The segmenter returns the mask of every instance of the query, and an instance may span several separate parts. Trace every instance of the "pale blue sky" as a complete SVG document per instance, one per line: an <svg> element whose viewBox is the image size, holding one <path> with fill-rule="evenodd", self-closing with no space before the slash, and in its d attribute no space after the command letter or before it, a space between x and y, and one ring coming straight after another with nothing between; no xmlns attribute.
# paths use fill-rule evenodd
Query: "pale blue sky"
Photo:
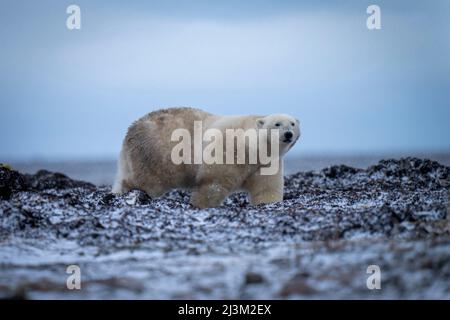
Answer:
<svg viewBox="0 0 450 320"><path fill-rule="evenodd" d="M220 114L289 113L301 119L303 136L292 152L309 152L450 151L450 1L320 1L194 1L44 1L2 0L0 4L0 137L0 158L92 158L116 156L127 127L133 120L154 109L171 106L194 106ZM82 29L74 32L66 29L66 6L75 3L82 8ZM366 28L366 9L369 4L379 4L382 15L382 30L370 31Z"/></svg>

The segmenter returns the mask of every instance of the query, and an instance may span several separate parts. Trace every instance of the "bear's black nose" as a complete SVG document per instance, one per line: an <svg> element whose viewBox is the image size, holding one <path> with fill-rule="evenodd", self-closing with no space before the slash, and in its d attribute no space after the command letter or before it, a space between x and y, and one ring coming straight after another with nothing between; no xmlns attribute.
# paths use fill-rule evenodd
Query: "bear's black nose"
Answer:
<svg viewBox="0 0 450 320"><path fill-rule="evenodd" d="M289 131L288 131L284 133L285 138L289 140L290 139L293 137L293 133Z"/></svg>

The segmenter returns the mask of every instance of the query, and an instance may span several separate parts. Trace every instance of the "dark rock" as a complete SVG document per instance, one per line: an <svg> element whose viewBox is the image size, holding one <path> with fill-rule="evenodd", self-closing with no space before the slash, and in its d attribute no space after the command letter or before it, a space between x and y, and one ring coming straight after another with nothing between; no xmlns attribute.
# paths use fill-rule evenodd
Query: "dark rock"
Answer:
<svg viewBox="0 0 450 320"><path fill-rule="evenodd" d="M245 282L247 285L252 284L260 284L264 282L265 282L265 280L263 276L261 274L252 272L247 272L245 278Z"/></svg>
<svg viewBox="0 0 450 320"><path fill-rule="evenodd" d="M115 198L115 195L112 193L109 193L105 194L102 198L101 203L105 205L108 205L112 203Z"/></svg>
<svg viewBox="0 0 450 320"><path fill-rule="evenodd" d="M136 200L136 204L141 205L146 205L150 204L152 200L150 196L145 192L140 190L137 190Z"/></svg>
<svg viewBox="0 0 450 320"><path fill-rule="evenodd" d="M176 189L157 199L151 199L144 191L134 190L122 195L112 194L109 186L96 187L89 183L73 180L62 174L41 171L34 175L24 175L6 168L0 168L0 184L4 201L0 201L0 234L2 275L0 279L0 297L10 295L18 279L31 291L33 297L64 297L65 293L49 291L40 296L40 287L33 286L44 278L60 284L65 263L85 263L87 272L94 283L90 291L79 291L79 298L102 298L170 298L181 296L196 298L276 298L300 295L309 298L371 298L373 293L365 289L366 269L369 264L380 264L387 286L379 293L381 297L418 298L450 298L450 292L450 206L448 177L450 168L433 161L411 158L384 160L366 169L357 169L345 166L333 166L318 172L300 172L286 177L284 201L265 205L251 206L245 193L237 193L230 196L221 207L202 210L189 205L190 193ZM109 279L130 277L143 283L142 290L135 290ZM229 279L241 279L241 286ZM83 252L83 258L79 261L79 252Z"/></svg>
<svg viewBox="0 0 450 320"><path fill-rule="evenodd" d="M6 200L10 199L13 192L26 190L27 186L23 175L16 171L11 169L8 167L0 164L0 198Z"/></svg>
<svg viewBox="0 0 450 320"><path fill-rule="evenodd" d="M291 280L284 284L282 288L279 293L281 297L285 298L292 295L311 295L317 293L317 290L313 288L310 284L307 283L307 277L306 277L301 273L296 275L291 279Z"/></svg>
<svg viewBox="0 0 450 320"><path fill-rule="evenodd" d="M92 184L87 182L74 180L61 173L56 173L45 170L39 170L36 174L32 175L26 175L27 182L30 188L36 191L41 191L51 189L60 189L81 188L85 188L91 190L95 190L95 186Z"/></svg>
<svg viewBox="0 0 450 320"><path fill-rule="evenodd" d="M329 178L335 179L336 178L343 177L348 175L352 175L361 170L344 165L335 165L337 166L333 166L323 169L322 171L323 175Z"/></svg>

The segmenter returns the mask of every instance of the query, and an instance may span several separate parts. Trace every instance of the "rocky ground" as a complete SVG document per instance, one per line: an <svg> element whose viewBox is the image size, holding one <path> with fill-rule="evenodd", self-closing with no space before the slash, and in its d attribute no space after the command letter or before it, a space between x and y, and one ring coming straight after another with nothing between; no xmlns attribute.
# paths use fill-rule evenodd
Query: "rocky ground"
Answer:
<svg viewBox="0 0 450 320"><path fill-rule="evenodd" d="M366 169L357 169L345 166L333 166L317 172L300 172L286 177L284 202L267 205L250 206L244 194L232 195L222 207L206 210L195 209L189 205L189 193L175 190L161 199L151 199L142 192L134 191L122 196L111 195L108 187L97 187L89 183L73 180L61 174L41 171L33 175L22 174L5 167L0 168L0 297L41 299L50 298L110 298L275 299L360 298L367 299L389 299L450 298L450 211L449 207L450 167L428 160L406 158L398 160L384 160ZM75 264L81 269L81 290L68 290L66 267ZM366 282L369 276L367 267L375 264L381 269L381 289L368 290Z"/></svg>

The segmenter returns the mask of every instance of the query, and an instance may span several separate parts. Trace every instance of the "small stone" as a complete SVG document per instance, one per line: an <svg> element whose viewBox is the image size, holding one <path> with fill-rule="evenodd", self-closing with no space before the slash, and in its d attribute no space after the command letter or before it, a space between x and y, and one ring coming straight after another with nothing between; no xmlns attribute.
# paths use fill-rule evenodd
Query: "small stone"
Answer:
<svg viewBox="0 0 450 320"><path fill-rule="evenodd" d="M115 195L111 193L106 193L108 194L104 195L101 201L101 203L107 205L111 203L115 197Z"/></svg>
<svg viewBox="0 0 450 320"><path fill-rule="evenodd" d="M317 290L310 286L306 281L306 279L303 274L299 274L294 276L291 280L284 284L282 288L279 293L281 297L287 297L291 295L311 295L317 293Z"/></svg>
<svg viewBox="0 0 450 320"><path fill-rule="evenodd" d="M261 274L252 272L248 272L245 277L245 282L247 285L250 284L259 284L265 282L265 280L263 276Z"/></svg>

